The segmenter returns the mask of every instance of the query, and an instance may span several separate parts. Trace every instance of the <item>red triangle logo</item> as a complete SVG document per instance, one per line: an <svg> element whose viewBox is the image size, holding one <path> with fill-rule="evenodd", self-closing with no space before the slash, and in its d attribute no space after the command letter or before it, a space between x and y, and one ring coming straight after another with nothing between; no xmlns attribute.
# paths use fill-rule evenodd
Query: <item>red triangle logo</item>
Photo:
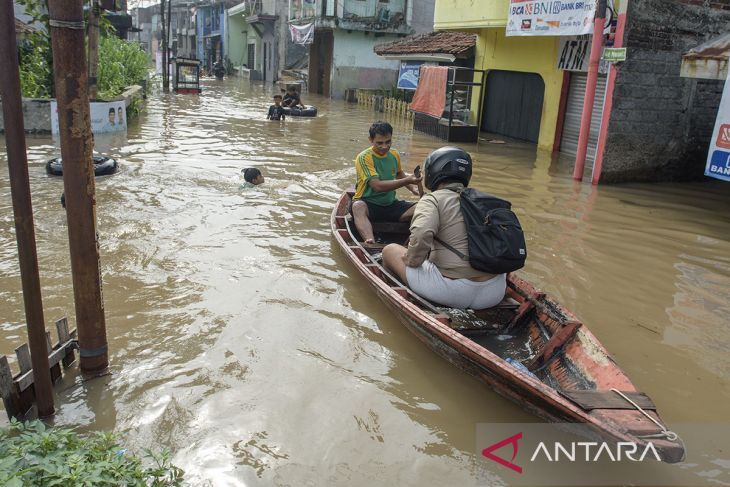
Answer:
<svg viewBox="0 0 730 487"><path fill-rule="evenodd" d="M522 474L523 468L513 463L512 463L517 456L519 445L518 441L523 438L523 433L521 432L498 442L482 450L482 455L491 460L520 474ZM511 443L513 452L512 457L509 461L492 453L493 452L500 449Z"/></svg>

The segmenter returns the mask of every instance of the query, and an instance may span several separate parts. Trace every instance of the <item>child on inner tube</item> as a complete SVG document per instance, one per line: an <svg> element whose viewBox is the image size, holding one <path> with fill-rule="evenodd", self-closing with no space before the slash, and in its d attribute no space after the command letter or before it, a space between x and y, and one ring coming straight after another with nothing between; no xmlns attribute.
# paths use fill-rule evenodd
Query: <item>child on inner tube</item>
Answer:
<svg viewBox="0 0 730 487"><path fill-rule="evenodd" d="M295 88L291 86L287 88L286 93L283 99L282 105L285 107L294 108L305 108L301 100L300 96Z"/></svg>

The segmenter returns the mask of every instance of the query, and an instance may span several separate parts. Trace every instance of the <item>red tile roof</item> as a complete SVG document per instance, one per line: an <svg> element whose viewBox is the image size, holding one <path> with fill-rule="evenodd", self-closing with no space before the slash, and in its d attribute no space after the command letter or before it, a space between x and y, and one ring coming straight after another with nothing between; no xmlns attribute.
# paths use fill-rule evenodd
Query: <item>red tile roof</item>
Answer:
<svg viewBox="0 0 730 487"><path fill-rule="evenodd" d="M475 46L476 40L476 34L461 32L443 31L441 32L433 32L409 36L399 40L388 43L381 44L374 47L374 52L379 55L431 54L452 54L456 56L465 55Z"/></svg>

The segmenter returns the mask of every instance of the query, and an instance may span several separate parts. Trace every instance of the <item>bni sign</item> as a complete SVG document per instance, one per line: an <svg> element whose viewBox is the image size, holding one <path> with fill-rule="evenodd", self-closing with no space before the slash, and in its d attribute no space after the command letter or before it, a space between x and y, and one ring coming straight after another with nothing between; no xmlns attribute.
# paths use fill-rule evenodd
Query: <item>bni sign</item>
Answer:
<svg viewBox="0 0 730 487"><path fill-rule="evenodd" d="M704 175L727 181L730 181L730 70L728 70L728 77L725 83L724 89L709 150L707 162Z"/></svg>

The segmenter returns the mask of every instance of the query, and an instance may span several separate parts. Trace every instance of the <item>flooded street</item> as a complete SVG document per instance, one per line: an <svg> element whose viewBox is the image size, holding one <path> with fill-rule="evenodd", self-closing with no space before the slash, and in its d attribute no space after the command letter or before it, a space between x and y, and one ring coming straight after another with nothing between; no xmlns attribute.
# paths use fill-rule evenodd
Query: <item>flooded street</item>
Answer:
<svg viewBox="0 0 730 487"><path fill-rule="evenodd" d="M388 313L340 252L330 234L329 217L338 195L355 180L353 157L368 145L367 128L377 115L365 107L305 94L302 101L319 106L318 118L271 122L264 120L274 88L245 80L204 81L202 96L153 93L126 135L98 135L97 150L120 160L121 172L95 180L111 375L83 383L75 366L56 388L57 424L121 431L129 448L168 447L191 485L479 485L501 484L499 465L485 463L475 448L476 423L539 421L432 353ZM638 387L653 399L667 423L728 423L730 419L730 186L719 181L679 184L639 184L593 187L571 181L568 164L520 143L492 144L464 145L476 161L472 186L510 199L528 235L529 259L521 275L558 299L587 324ZM65 213L59 202L63 181L45 174L45 161L59 154L52 138L28 138L30 172L46 322L74 314ZM11 354L26 338L6 155L0 152L0 354ZM413 131L405 120L394 119L394 147L401 151L408 172L444 142ZM254 165L264 172L266 185L241 191L241 168ZM716 450L689 453L716 459Z"/></svg>

